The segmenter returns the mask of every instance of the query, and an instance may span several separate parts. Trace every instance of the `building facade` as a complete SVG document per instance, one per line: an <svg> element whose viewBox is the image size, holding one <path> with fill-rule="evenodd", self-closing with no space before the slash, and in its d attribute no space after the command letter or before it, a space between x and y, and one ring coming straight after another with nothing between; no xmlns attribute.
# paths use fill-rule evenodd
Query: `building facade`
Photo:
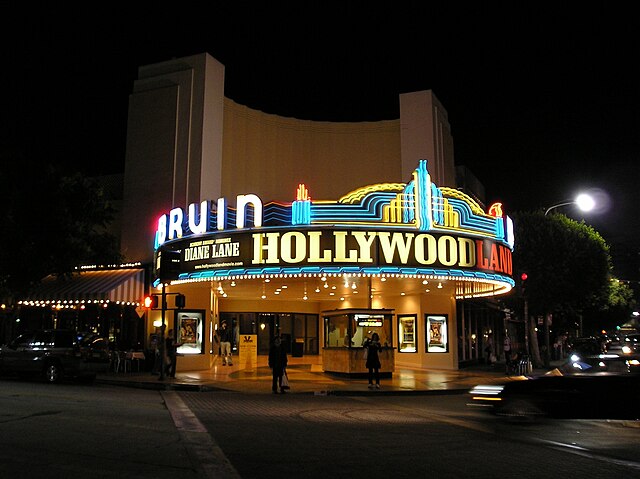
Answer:
<svg viewBox="0 0 640 479"><path fill-rule="evenodd" d="M164 293L169 302L179 293L186 297L186 308L149 312L144 319L147 331L154 332L160 322L177 331L183 357L179 363L180 369L208 369L216 360L215 332L223 320L232 326L240 353L248 340L257 354L264 354L275 331L282 333L294 355L323 355L324 370L349 374L362 372L358 357L364 337L378 331L387 349L389 373L396 367L427 367L457 369L459 362L458 301L505 295L513 286L511 263L513 240L512 223L497 204L486 209L472 197L457 189L452 136L445 109L430 90L399 95L400 118L396 120L350 123L316 122L267 114L236 103L224 96L224 66L207 54L141 67L130 98L122 221L122 250L127 260L154 264L163 281L154 281L155 294ZM162 258L175 258L170 275Z"/></svg>

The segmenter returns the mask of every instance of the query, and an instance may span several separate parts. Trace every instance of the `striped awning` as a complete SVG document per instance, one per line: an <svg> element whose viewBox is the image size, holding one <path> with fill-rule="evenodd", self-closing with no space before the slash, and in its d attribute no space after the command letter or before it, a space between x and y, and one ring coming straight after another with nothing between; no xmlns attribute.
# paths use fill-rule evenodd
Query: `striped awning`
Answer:
<svg viewBox="0 0 640 479"><path fill-rule="evenodd" d="M43 279L39 285L35 287L22 303L35 303L86 302L102 302L111 301L127 304L138 304L142 301L145 289L144 276L144 269L130 269L90 270L76 273L67 278L50 275Z"/></svg>

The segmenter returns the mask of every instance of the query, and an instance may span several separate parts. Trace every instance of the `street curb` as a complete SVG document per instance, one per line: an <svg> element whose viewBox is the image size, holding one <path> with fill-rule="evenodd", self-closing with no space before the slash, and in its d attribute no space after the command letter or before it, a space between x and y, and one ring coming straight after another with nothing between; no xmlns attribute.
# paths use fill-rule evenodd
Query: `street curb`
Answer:
<svg viewBox="0 0 640 479"><path fill-rule="evenodd" d="M290 391L286 394L297 395L330 396L396 396L409 395L413 396L426 395L458 395L467 393L470 388L455 388L457 389L405 390L390 389L374 390L334 390L298 391ZM163 391L211 392L233 392L247 394L257 393L253 391L240 391L236 389L223 388L205 384L166 383L160 382L141 382L133 381L111 380L107 378L96 378L95 383L100 384L141 389Z"/></svg>

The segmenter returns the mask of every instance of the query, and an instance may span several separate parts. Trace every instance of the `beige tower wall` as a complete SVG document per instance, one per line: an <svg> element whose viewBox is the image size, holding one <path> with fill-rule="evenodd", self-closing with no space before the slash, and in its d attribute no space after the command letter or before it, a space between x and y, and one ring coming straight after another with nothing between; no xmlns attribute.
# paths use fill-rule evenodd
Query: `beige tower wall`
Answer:
<svg viewBox="0 0 640 479"><path fill-rule="evenodd" d="M334 200L359 187L382 182L407 182L420 159L426 158L433 181L440 186L455 186L453 143L445 110L430 90L400 95L401 119L358 123L317 122L277 116L250 109L224 97L224 66L207 53L142 67L130 97L121 238L122 252L127 261L151 262L157 218L174 207L184 207L192 203L224 197L234 206L236 194L256 193L265 201L293 202L298 184L306 183L314 200Z"/></svg>
<svg viewBox="0 0 640 479"><path fill-rule="evenodd" d="M406 182L415 168L419 159L428 159L427 165L432 181L439 186L456 187L453 140L447 112L435 96L431 90L400 94L401 151L402 172Z"/></svg>
<svg viewBox="0 0 640 479"><path fill-rule="evenodd" d="M122 252L127 261L152 261L154 233L158 216L176 206L184 206L203 197L218 197L221 191L222 135L224 66L208 55L204 54L139 68L139 77L130 96L125 167L123 221L121 238Z"/></svg>

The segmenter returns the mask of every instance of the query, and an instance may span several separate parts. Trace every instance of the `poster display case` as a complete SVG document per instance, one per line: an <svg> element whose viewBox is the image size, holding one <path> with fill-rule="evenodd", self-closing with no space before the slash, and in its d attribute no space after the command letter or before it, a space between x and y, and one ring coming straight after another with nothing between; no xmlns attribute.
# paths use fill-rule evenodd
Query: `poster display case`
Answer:
<svg viewBox="0 0 640 479"><path fill-rule="evenodd" d="M446 353L449 349L448 324L448 316L444 314L438 315L431 315L427 314L425 317L425 322L426 332L425 336L427 341L426 348L426 352L431 353Z"/></svg>
<svg viewBox="0 0 640 479"><path fill-rule="evenodd" d="M418 351L417 340L417 315L398 315L398 353L415 353Z"/></svg>
<svg viewBox="0 0 640 479"><path fill-rule="evenodd" d="M177 341L180 345L177 349L177 354L187 355L204 354L203 325L204 310L181 310L175 312L175 320L177 336Z"/></svg>

